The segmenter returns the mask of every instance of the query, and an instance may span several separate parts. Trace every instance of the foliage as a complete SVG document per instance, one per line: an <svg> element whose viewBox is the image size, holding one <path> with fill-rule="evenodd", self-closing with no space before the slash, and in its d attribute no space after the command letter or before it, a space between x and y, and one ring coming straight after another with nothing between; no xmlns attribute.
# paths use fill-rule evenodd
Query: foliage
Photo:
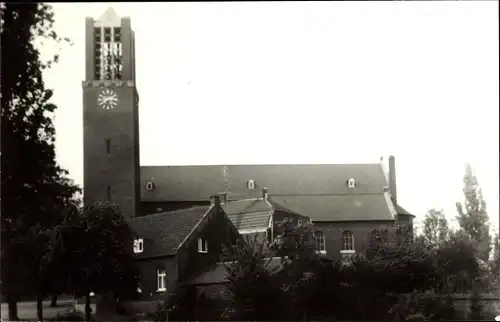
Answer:
<svg viewBox="0 0 500 322"><path fill-rule="evenodd" d="M493 240L493 253L491 259L489 263L490 273L492 276L492 284L498 289L500 289L500 235L498 231L497 231Z"/></svg>
<svg viewBox="0 0 500 322"><path fill-rule="evenodd" d="M132 247L134 238L133 234L124 216L117 207L99 202L86 205L79 214L68 212L64 223L58 227L62 237L63 248L72 252L66 252L66 257L71 288L80 296L87 294L91 291L102 294L109 291L114 292L117 297L134 296L139 285L140 275L136 265Z"/></svg>
<svg viewBox="0 0 500 322"><path fill-rule="evenodd" d="M17 320L16 299L22 293L44 293L38 278L46 268L47 261L46 254L50 251L46 243L51 239L47 237L48 230L60 220L60 213L78 190L67 178L67 172L55 162L55 133L52 118L56 106L50 102L52 91L45 88L41 73L57 60L57 56L47 62L41 62L39 49L34 44L36 38L59 42L63 41L53 30L54 17L50 5L42 3L12 3L0 4L1 18L1 55L2 59L1 114L2 175L1 179L2 199L1 233L2 251L2 289L9 299L9 319Z"/></svg>
<svg viewBox="0 0 500 322"><path fill-rule="evenodd" d="M440 297L432 291L418 292L415 291L409 294L404 294L400 295L398 301L390 311L390 315L397 320L446 320L452 320L455 316L455 310L453 306L452 299L449 295L444 298Z"/></svg>
<svg viewBox="0 0 500 322"><path fill-rule="evenodd" d="M124 216L117 207L102 203L93 203L85 206L79 211L75 208L66 212L63 222L56 229L58 248L64 262L59 271L60 277L67 283L69 290L77 296L87 296L91 291L97 294L104 294L108 292L113 292L116 298L125 298L134 296L139 285L140 275L133 253L133 234Z"/></svg>
<svg viewBox="0 0 500 322"><path fill-rule="evenodd" d="M313 273L318 259L315 253L312 226L308 224L299 224L290 219L285 219L278 227L279 234L272 243L261 242L262 236L256 235L252 238L247 237L246 241L240 242L234 247L225 249L225 257L230 261L225 266L229 281L228 288L232 295L232 301L236 314L235 319L242 320L295 318L302 312L306 311L312 294Z"/></svg>
<svg viewBox="0 0 500 322"><path fill-rule="evenodd" d="M389 292L401 293L410 292L414 290L426 290L432 288L437 277L435 272L436 266L433 249L420 240L414 241L411 235L402 226L395 229L376 229L370 233L368 245L366 252L357 256L353 266L357 269L357 266L364 267L373 275L373 281L379 289L383 289Z"/></svg>
<svg viewBox="0 0 500 322"><path fill-rule="evenodd" d="M470 314L469 318L472 320L482 320L482 316L483 306L484 306L481 302L479 289L476 287L474 287L470 298L470 304L469 311L470 309Z"/></svg>
<svg viewBox="0 0 500 322"><path fill-rule="evenodd" d="M281 298L281 290L271 275L280 267L273 265L272 257L267 257L267 245L258 241L256 235L253 239L247 238L246 242L239 241L232 249L226 248L224 252L226 258L235 259L224 264L228 277L229 283L227 286L232 296L232 304L236 311L235 319L240 320L257 320L262 318L263 314L271 314L273 317L272 311L278 314L280 305L278 303Z"/></svg>
<svg viewBox="0 0 500 322"><path fill-rule="evenodd" d="M463 203L457 203L457 208L458 214L457 219L461 229L466 233L475 244L476 250L479 258L488 263L488 261L491 248L490 247L491 240L490 231L489 220L486 208L486 203L483 198L482 191L475 176L474 176L471 165L467 163L465 174L463 179L464 185L463 191L465 199Z"/></svg>
<svg viewBox="0 0 500 322"><path fill-rule="evenodd" d="M52 318L52 321L84 321L85 319L85 317L83 313L75 310L72 310L70 311L58 314L56 317Z"/></svg>
<svg viewBox="0 0 500 322"><path fill-rule="evenodd" d="M458 231L450 233L450 238L436 252L436 257L439 275L441 276L440 289L446 292L465 292L471 290L472 286L472 281L480 275L479 266L476 256L474 245L467 234L462 231Z"/></svg>
<svg viewBox="0 0 500 322"><path fill-rule="evenodd" d="M340 311L342 315L338 319L386 319L389 311L397 303L398 294L409 293L415 290L425 291L432 288L437 278L435 272L436 268L432 250L424 243L414 241L412 234L403 227L398 227L393 229L381 228L373 230L368 237L366 251L358 254L352 258L350 265L346 266L340 266L341 272L341 286L338 292L342 294Z"/></svg>
<svg viewBox="0 0 500 322"><path fill-rule="evenodd" d="M448 240L450 231L447 219L446 219L442 210L430 209L425 216L423 224L423 236L428 244L439 246Z"/></svg>

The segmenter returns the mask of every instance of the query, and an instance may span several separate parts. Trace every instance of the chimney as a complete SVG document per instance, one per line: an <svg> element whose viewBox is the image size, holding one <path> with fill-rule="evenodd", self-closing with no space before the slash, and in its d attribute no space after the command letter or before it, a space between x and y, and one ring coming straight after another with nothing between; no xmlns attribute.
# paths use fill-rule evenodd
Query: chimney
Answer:
<svg viewBox="0 0 500 322"><path fill-rule="evenodd" d="M213 205L220 206L221 204L220 195L216 194L218 195L215 195L211 196L211 204Z"/></svg>
<svg viewBox="0 0 500 322"><path fill-rule="evenodd" d="M222 204L226 204L228 201L228 193L226 192L221 193L219 194L220 198L220 203Z"/></svg>
<svg viewBox="0 0 500 322"><path fill-rule="evenodd" d="M396 176L395 161L395 157L391 155L389 158L389 187L391 191L392 199L395 204L397 204L397 193Z"/></svg>
<svg viewBox="0 0 500 322"><path fill-rule="evenodd" d="M264 200L268 200L268 191L267 187L264 187L262 190L262 196Z"/></svg>

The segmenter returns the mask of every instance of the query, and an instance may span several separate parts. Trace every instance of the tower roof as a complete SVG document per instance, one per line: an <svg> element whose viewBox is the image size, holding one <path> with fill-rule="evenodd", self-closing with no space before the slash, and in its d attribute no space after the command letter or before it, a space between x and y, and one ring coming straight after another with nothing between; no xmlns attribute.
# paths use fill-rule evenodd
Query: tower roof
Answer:
<svg viewBox="0 0 500 322"><path fill-rule="evenodd" d="M109 7L95 22L96 27L97 26L101 26L118 27L121 25L121 17L116 14L115 10L111 7Z"/></svg>

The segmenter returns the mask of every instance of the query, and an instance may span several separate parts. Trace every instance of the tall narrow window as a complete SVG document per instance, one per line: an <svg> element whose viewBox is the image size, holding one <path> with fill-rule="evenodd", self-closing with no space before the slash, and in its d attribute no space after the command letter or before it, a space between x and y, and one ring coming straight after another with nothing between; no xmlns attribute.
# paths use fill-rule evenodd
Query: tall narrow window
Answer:
<svg viewBox="0 0 500 322"><path fill-rule="evenodd" d="M134 253L142 253L144 248L144 243L142 238L139 238L134 240Z"/></svg>
<svg viewBox="0 0 500 322"><path fill-rule="evenodd" d="M345 252L353 252L355 251L354 246L354 237L352 232L348 231L344 231L342 234L342 251Z"/></svg>
<svg viewBox="0 0 500 322"><path fill-rule="evenodd" d="M108 138L106 141L106 151L109 155L111 151L110 141Z"/></svg>
<svg viewBox="0 0 500 322"><path fill-rule="evenodd" d="M108 185L107 188L107 199L108 201L111 200L111 186Z"/></svg>
<svg viewBox="0 0 500 322"><path fill-rule="evenodd" d="M208 249L208 244L206 239L202 237L201 237L199 238L198 239L198 252L201 253L207 253Z"/></svg>
<svg viewBox="0 0 500 322"><path fill-rule="evenodd" d="M316 231L314 234L315 239L316 243L316 248L317 252L324 253L326 253L326 245L324 233L320 231Z"/></svg>
<svg viewBox="0 0 500 322"><path fill-rule="evenodd" d="M166 271L164 268L157 270L157 291L163 292L166 291L166 280L167 276Z"/></svg>

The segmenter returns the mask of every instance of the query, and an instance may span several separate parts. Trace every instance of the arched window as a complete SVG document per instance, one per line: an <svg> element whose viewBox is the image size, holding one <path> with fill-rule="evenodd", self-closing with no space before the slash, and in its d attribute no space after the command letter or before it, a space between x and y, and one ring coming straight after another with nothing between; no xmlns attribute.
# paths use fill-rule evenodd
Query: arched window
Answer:
<svg viewBox="0 0 500 322"><path fill-rule="evenodd" d="M344 231L342 234L342 251L353 251L355 250L354 245L354 237L352 232L348 231Z"/></svg>
<svg viewBox="0 0 500 322"><path fill-rule="evenodd" d="M316 250L319 252L325 253L326 251L326 246L324 233L320 231L316 231L314 234L316 245Z"/></svg>

